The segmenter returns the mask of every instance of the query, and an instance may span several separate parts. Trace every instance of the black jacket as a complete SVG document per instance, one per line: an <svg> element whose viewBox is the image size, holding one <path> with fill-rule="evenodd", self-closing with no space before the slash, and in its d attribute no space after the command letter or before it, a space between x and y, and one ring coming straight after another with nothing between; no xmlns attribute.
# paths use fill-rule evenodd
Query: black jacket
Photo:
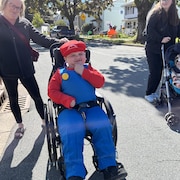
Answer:
<svg viewBox="0 0 180 180"><path fill-rule="evenodd" d="M30 48L28 48L19 36L0 18L0 76L3 77L7 78L20 77L28 77L32 76L35 72L33 63L31 59L31 53ZM31 23L27 19L23 18L18 18L14 26L22 33L24 34L28 41L30 41L30 39L35 43L43 47L48 48L50 47L50 45L58 41L58 40L46 37L33 27Z"/></svg>
<svg viewBox="0 0 180 180"><path fill-rule="evenodd" d="M154 14L153 14L149 20L149 22L147 28L147 39L146 50L156 54L160 54L161 52L161 47L162 43L161 42L164 36L165 37L171 37L171 40L167 43L165 43L165 50L172 45L174 45L176 37L180 37L180 24L177 26L173 26L168 23L167 17L162 15L163 14L156 13Z"/></svg>

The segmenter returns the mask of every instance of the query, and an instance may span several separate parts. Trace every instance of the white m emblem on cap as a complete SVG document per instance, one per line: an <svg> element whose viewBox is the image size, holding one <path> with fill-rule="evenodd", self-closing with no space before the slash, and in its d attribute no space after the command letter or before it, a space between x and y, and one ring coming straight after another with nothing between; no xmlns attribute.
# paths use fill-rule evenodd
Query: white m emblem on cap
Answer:
<svg viewBox="0 0 180 180"><path fill-rule="evenodd" d="M68 46L67 50L74 49L78 48L78 46L74 44L73 44L69 46Z"/></svg>

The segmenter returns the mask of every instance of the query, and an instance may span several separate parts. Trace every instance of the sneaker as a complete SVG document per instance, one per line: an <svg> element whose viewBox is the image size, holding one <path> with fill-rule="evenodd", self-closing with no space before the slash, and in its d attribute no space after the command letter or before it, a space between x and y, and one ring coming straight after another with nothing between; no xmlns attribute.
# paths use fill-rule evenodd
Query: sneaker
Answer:
<svg viewBox="0 0 180 180"><path fill-rule="evenodd" d="M73 176L69 178L67 179L69 180L83 180L83 178L78 176Z"/></svg>
<svg viewBox="0 0 180 180"><path fill-rule="evenodd" d="M156 100L157 98L158 100L159 96L157 93L152 93L152 94Z"/></svg>
<svg viewBox="0 0 180 180"><path fill-rule="evenodd" d="M103 170L102 171L104 176L104 180L125 180L125 178L127 175L127 173L123 166L123 165L119 166L111 166Z"/></svg>
<svg viewBox="0 0 180 180"><path fill-rule="evenodd" d="M149 95L145 95L145 99L149 102L151 103L155 101L154 100L157 98L153 95L155 94L151 94Z"/></svg>

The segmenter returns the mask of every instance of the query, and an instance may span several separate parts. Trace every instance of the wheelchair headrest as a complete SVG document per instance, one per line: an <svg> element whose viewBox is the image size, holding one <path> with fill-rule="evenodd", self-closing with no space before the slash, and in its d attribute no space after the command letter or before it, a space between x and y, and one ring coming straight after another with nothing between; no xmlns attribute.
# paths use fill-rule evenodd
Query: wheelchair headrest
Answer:
<svg viewBox="0 0 180 180"><path fill-rule="evenodd" d="M53 43L55 44L51 45L50 50L50 55L53 61L54 66L53 69L55 70L60 67L64 67L65 60L64 59L59 49L59 47L63 44L57 43ZM90 50L86 49L85 51L86 55L86 63L90 63Z"/></svg>

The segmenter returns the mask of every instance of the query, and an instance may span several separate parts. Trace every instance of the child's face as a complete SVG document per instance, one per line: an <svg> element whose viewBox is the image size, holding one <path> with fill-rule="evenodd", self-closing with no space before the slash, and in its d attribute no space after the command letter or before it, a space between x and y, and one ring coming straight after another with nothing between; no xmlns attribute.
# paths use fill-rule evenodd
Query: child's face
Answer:
<svg viewBox="0 0 180 180"><path fill-rule="evenodd" d="M68 67L74 68L75 64L79 64L83 65L86 61L86 55L84 51L77 51L79 52L74 52L65 57L64 56L65 62L70 66Z"/></svg>
<svg viewBox="0 0 180 180"><path fill-rule="evenodd" d="M179 59L176 63L176 67L180 70L180 62Z"/></svg>

